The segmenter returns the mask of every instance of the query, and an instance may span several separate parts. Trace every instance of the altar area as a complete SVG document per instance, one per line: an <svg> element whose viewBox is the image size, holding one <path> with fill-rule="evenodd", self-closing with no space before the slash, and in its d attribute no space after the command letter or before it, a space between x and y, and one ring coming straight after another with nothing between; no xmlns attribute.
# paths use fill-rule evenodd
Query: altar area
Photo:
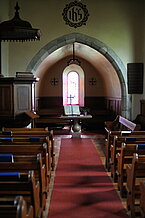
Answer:
<svg viewBox="0 0 145 218"><path fill-rule="evenodd" d="M81 137L81 128L82 130L81 125L81 120L85 119L89 119L92 118L92 115L88 114L90 115L62 115L61 114L60 119L66 120L70 120L71 122L71 128L72 136L73 138L80 137Z"/></svg>

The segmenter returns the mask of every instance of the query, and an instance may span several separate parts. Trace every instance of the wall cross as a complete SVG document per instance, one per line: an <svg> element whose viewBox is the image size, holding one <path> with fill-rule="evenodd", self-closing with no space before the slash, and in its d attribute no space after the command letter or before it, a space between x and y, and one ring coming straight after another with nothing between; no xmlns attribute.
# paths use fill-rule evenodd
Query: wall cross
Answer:
<svg viewBox="0 0 145 218"><path fill-rule="evenodd" d="M96 79L95 78L91 78L89 81L89 84L92 85L96 85Z"/></svg>
<svg viewBox="0 0 145 218"><path fill-rule="evenodd" d="M55 78L52 78L50 82L52 86L54 86L58 85L58 79L54 77Z"/></svg>

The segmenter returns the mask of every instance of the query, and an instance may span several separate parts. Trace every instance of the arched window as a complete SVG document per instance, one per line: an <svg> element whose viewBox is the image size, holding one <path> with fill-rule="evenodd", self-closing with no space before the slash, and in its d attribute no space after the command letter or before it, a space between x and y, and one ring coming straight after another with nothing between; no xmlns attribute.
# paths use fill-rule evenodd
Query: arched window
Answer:
<svg viewBox="0 0 145 218"><path fill-rule="evenodd" d="M68 66L64 69L63 76L63 105L72 104L79 104L80 106L84 106L84 73L81 67L75 64L72 64Z"/></svg>
<svg viewBox="0 0 145 218"><path fill-rule="evenodd" d="M67 77L68 88L67 93L68 91L67 100L67 104L79 104L79 77L77 72L73 71L69 72Z"/></svg>

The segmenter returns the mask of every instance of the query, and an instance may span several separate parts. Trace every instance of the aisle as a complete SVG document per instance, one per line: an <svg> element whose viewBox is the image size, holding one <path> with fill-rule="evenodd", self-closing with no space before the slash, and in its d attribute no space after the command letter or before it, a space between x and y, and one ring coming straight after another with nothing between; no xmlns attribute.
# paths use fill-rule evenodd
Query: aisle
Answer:
<svg viewBox="0 0 145 218"><path fill-rule="evenodd" d="M101 161L100 157L93 144L91 139L87 138L73 138L75 139L67 138L63 138L61 141L60 157L59 157L55 180L54 187L51 200L49 213L48 218L64 218L68 217L73 218L91 218L106 217L111 218L124 217L122 218L128 217L125 211L117 193L109 177L105 171Z"/></svg>

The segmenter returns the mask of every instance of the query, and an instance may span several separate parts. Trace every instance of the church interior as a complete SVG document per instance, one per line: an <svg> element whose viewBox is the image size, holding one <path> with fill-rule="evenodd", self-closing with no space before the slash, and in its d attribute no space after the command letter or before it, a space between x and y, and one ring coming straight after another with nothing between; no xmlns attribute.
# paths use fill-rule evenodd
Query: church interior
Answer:
<svg viewBox="0 0 145 218"><path fill-rule="evenodd" d="M107 216L111 218L124 217L145 217L145 173L145 154L143 146L145 142L145 93L144 86L145 80L144 76L145 48L145 29L144 25L145 13L145 0L128 0L124 1L120 0L76 0L72 1L66 0L53 0L52 2L44 0L1 0L0 5L0 163L0 216L5 217L16 216L17 210L12 207L12 200L23 205L20 218L42 217L47 218L63 218L67 217L76 218L94 218ZM69 198L60 194L64 187L59 190L57 188L66 177L79 169L81 165L85 165L92 180L90 187L97 186L93 178L98 177L97 170L91 168L93 158L99 166L102 160L103 169L99 169L108 180L102 180L102 184L109 184L108 179L110 179L114 200L111 201L111 195L107 189L102 188L102 192L108 193L109 202L106 203L107 207L103 205L105 213L96 204L99 199L85 192L77 198L83 199L83 194L88 198L85 206L79 209L66 209L64 205L59 202L57 198L64 198L63 202L75 199L73 203L69 202L69 206L77 201L74 196L68 194ZM27 192L22 187L15 190L14 182L18 185L18 178L22 180L28 176L30 180L39 180L40 194L36 185L32 204L30 197L17 194L14 199L14 194L9 196L9 192ZM129 168L133 169L133 162L138 170L140 165L142 170L137 177L133 187L134 193L131 192L131 175ZM85 190L89 190L86 175L84 175L85 180L65 185L75 186L79 183L85 184ZM119 202L114 211L108 211L109 205L114 201ZM125 155L122 172L120 173L121 155ZM86 157L86 163L80 162L77 168L73 168L73 164L77 165L78 159L82 160ZM75 144L85 152L76 154ZM38 158L41 166L43 172L37 172ZM68 175L63 170L64 164L68 165ZM62 180L58 182L61 170L64 174ZM93 155L96 151L98 155L97 161ZM85 212L88 205L91 214ZM107 197L101 197L100 201L105 201ZM138 203L136 212L135 198ZM43 177L38 179L38 173ZM8 188L10 183L13 189ZM101 191L95 189L97 194ZM36 157L37 163L33 164ZM94 204L93 209L89 206ZM20 172L15 173L16 169ZM67 153L71 154L69 158Z"/></svg>

